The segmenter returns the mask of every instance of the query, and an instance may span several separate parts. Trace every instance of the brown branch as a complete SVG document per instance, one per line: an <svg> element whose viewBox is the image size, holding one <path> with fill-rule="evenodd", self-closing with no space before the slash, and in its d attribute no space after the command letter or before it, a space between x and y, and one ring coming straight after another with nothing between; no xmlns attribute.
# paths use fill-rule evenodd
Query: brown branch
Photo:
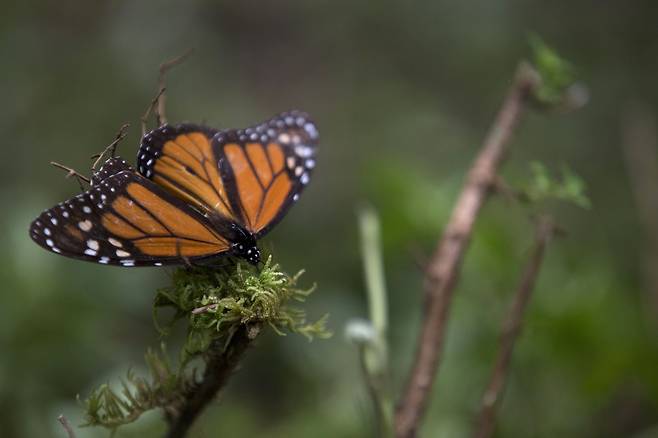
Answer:
<svg viewBox="0 0 658 438"><path fill-rule="evenodd" d="M158 89L163 91L157 101L158 102L158 106L156 114L156 121L158 126L167 123L165 112L166 98L164 91L166 89L165 84L166 73L174 67L183 63L193 54L194 50L195 49L191 48L181 55L165 62L160 65L159 70Z"/></svg>
<svg viewBox="0 0 658 438"><path fill-rule="evenodd" d="M63 415L59 415L57 419L61 424L67 434L68 438L76 438L76 436L74 432L72 427L65 416Z"/></svg>
<svg viewBox="0 0 658 438"><path fill-rule="evenodd" d="M159 101L161 97L165 92L165 88L160 88L155 96L151 101L145 112L141 118L142 138L146 133L147 129L146 125L151 112L159 105ZM156 113L156 121L159 127L160 125L160 117L157 115L158 109L155 109Z"/></svg>
<svg viewBox="0 0 658 438"><path fill-rule="evenodd" d="M81 174L75 170L69 167L53 161L51 161L50 164L60 169L67 171L65 178L75 177L79 183L81 191L85 191L86 189L83 184L83 182L88 183L86 184L91 184L91 180L87 177Z"/></svg>
<svg viewBox="0 0 658 438"><path fill-rule="evenodd" d="M214 311L218 308L218 304L217 303L213 303L204 306L198 307L192 310L191 313L197 315L195 314L200 314Z"/></svg>
<svg viewBox="0 0 658 438"><path fill-rule="evenodd" d="M514 298L513 303L503 325L500 341L500 345L489 384L482 398L481 407L478 418L478 427L474 437L481 438L487 438L492 436L494 430L496 415L508 375L511 358L515 343L521 331L524 314L533 291L544 256L547 244L555 231L554 223L548 218L540 218L537 224L535 241Z"/></svg>
<svg viewBox="0 0 658 438"><path fill-rule="evenodd" d="M216 395L225 384L238 365L240 360L247 349L260 332L260 324L242 326L233 336L227 347L222 342L211 346L206 361L206 367L202 381L188 392L181 407L167 412L169 425L169 429L166 435L167 438L181 438L186 436L194 422L210 402L214 400Z"/></svg>
<svg viewBox="0 0 658 438"><path fill-rule="evenodd" d="M536 71L523 62L519 67L514 81L478 156L475 160L440 241L430 261L425 277L424 286L426 301L424 305L424 315L415 358L405 389L396 412L395 425L396 437L408 438L415 436L427 406L445 338L445 329L448 312L457 280L463 255L468 245L475 220L494 183L498 169L503 161L508 141L521 116L531 92L539 84L539 77Z"/></svg>
<svg viewBox="0 0 658 438"><path fill-rule="evenodd" d="M646 237L644 262L644 288L646 292L648 304L646 308L651 312L647 319L658 322L658 267L658 128L656 124L656 113L646 106L637 103L629 106L622 115L622 148L624 153L628 176L630 180L632 193L634 197L638 217Z"/></svg>

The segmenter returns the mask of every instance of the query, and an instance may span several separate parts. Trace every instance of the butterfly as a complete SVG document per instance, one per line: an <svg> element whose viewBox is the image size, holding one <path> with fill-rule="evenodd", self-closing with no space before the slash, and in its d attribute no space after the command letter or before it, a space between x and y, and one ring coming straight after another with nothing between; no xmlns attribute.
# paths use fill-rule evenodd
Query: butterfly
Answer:
<svg viewBox="0 0 658 438"><path fill-rule="evenodd" d="M296 201L309 181L314 166L319 135L315 124L304 112L290 111L247 129L219 130L194 124L163 125L146 134L142 139L138 152L136 169L119 156L110 158L92 176L90 189L45 211L31 223L29 232L32 239L47 250L72 258L125 267L173 265L207 261L223 255L237 256L257 265L261 256L256 242L276 225Z"/></svg>

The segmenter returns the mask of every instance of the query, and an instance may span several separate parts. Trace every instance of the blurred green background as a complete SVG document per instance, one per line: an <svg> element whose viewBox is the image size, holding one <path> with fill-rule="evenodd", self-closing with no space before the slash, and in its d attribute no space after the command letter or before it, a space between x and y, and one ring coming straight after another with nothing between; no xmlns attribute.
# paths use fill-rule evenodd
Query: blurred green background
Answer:
<svg viewBox="0 0 658 438"><path fill-rule="evenodd" d="M140 371L145 349L159 342L151 320L153 290L168 283L168 270L111 268L60 258L37 247L28 237L27 225L40 211L78 192L77 184L47 164L53 159L86 170L90 156L108 144L124 121L133 125L118 152L133 160L139 140L139 118L155 92L158 64L194 46L195 55L168 76L168 116L171 121L203 121L215 127L245 127L291 107L310 111L320 128L322 149L314 179L298 204L266 240L286 270L306 269L305 282L320 285L307 306L311 318L329 312L334 338L309 343L300 336L279 337L271 333L260 338L220 399L200 420L192 436L359 437L372 433L372 419L367 394L360 378L356 353L341 335L347 319L367 315L354 207L368 199L382 216L386 272L391 304L391 350L394 386L400 388L411 360L422 307L421 276L414 255L432 250L471 162L510 83L518 60L528 55L527 35L535 31L575 65L592 98L586 107L569 115L529 113L514 137L504 175L515 186L530 179L529 162L536 159L555 171L565 163L587 181L591 210L562 206L553 211L570 235L551 244L517 348L497 430L499 437L658 437L658 311L651 307L643 278L647 237L639 219L623 157L623 115L628 103L638 100L658 112L658 9L655 1L471 1L467 2L335 1L154 2L8 1L3 4L0 19L1 170L0 335L0 434L4 437L64 437L56 418L62 412L75 424L82 422L75 394L85 397L93 386L120 377L130 365ZM468 254L452 311L445 354L422 436L468 437L497 346L497 335L534 234L525 210L496 197L483 210ZM164 428L157 412L117 432L117 437L158 436ZM80 429L79 438L108 436L106 430Z"/></svg>

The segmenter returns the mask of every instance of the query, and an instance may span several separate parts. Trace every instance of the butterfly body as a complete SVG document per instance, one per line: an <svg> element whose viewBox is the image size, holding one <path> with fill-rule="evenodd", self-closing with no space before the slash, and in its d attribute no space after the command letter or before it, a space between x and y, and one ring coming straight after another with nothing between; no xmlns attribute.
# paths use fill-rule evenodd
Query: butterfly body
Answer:
<svg viewBox="0 0 658 438"><path fill-rule="evenodd" d="M242 130L219 130L192 124L164 125L145 135L139 148L136 172L124 159L113 157L92 175L92 186L88 191L45 211L31 225L30 234L34 241L48 250L70 257L120 266L157 266L187 263L211 259L224 255L235 255L257 265L260 259L257 241L279 222L307 184L313 167L318 136L316 127L303 112L288 112L253 127Z"/></svg>

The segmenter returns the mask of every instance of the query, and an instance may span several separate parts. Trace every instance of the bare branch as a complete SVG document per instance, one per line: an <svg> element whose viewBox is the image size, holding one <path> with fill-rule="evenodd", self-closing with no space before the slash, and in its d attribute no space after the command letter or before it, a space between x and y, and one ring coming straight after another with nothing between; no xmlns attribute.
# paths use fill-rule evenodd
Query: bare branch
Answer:
<svg viewBox="0 0 658 438"><path fill-rule="evenodd" d="M191 311L192 314L200 314L216 310L218 306L217 302L216 303L210 304L196 308Z"/></svg>
<svg viewBox="0 0 658 438"><path fill-rule="evenodd" d="M155 96L151 101L145 112L141 118L142 138L146 133L147 129L146 125L151 112L159 105L158 103L161 97L165 92L165 88L160 88ZM160 117L156 115L156 120L159 126ZM156 113L158 111L156 108Z"/></svg>
<svg viewBox="0 0 658 438"><path fill-rule="evenodd" d="M637 213L647 239L645 244L644 269L644 287L646 291L649 312L648 319L658 323L658 271L656 267L658 263L658 132L656 114L652 109L641 104L637 103L628 106L622 116L622 131L623 137L622 148L624 153L628 176L630 180L632 192L635 199Z"/></svg>
<svg viewBox="0 0 658 438"><path fill-rule="evenodd" d="M165 62L160 65L159 72L158 89L163 91L157 101L158 103L156 115L156 121L158 126L166 123L167 121L165 113L166 99L166 95L164 94L166 73L174 67L183 63L193 54L194 50L195 49L191 48L181 55Z"/></svg>
<svg viewBox="0 0 658 438"><path fill-rule="evenodd" d="M83 182L90 184L91 182L89 178L81 174L75 170L69 167L53 161L51 161L50 164L60 169L67 171L65 178L75 177L79 184L82 191L85 191L86 189L83 184Z"/></svg>
<svg viewBox="0 0 658 438"><path fill-rule="evenodd" d="M415 358L404 392L397 409L395 418L396 436L405 438L414 437L427 406L444 342L447 317L464 253L468 245L475 220L494 183L498 169L503 161L508 141L527 103L528 98L540 81L538 73L527 64L522 63L519 67L514 81L481 150L472 167L442 237L431 259L425 276L424 287L426 299L424 306L424 315Z"/></svg>
<svg viewBox="0 0 658 438"><path fill-rule="evenodd" d="M92 171L96 169L96 168L103 158L108 156L114 157L116 152L116 148L118 144L127 134L127 130L130 126L130 123L124 123L118 130L114 140L99 154L94 155L90 158L95 160L92 166Z"/></svg>
<svg viewBox="0 0 658 438"><path fill-rule="evenodd" d="M555 232L554 224L550 218L540 218L537 224L536 237L530 256L518 287L510 310L503 324L498 353L489 384L482 398L480 412L478 418L478 427L474 437L481 438L487 438L492 436L494 430L496 414L506 382L515 342L521 332L523 317L535 285L548 242Z"/></svg>
<svg viewBox="0 0 658 438"><path fill-rule="evenodd" d="M65 431L66 431L68 438L76 438L75 434L72 427L65 416L63 415L59 415L57 419L61 424Z"/></svg>

